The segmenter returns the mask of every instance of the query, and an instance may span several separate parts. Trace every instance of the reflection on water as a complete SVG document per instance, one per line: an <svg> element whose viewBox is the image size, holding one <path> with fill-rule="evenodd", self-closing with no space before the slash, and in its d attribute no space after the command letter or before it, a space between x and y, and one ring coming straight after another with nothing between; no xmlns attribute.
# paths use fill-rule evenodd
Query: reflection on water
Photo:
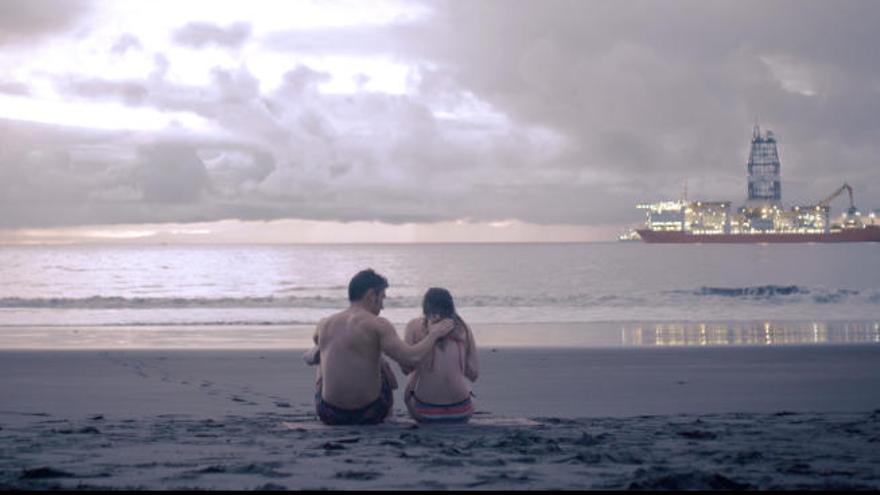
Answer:
<svg viewBox="0 0 880 495"><path fill-rule="evenodd" d="M694 322L682 323L624 324L621 332L623 345L642 346L690 346L713 345L771 345L794 344L849 343L880 343L880 321L868 321L864 322L722 322L704 323Z"/></svg>

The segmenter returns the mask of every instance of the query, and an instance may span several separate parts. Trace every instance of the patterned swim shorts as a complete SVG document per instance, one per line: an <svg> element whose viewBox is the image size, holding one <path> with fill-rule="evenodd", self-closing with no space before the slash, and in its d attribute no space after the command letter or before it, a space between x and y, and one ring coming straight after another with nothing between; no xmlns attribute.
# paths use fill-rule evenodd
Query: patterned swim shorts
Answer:
<svg viewBox="0 0 880 495"><path fill-rule="evenodd" d="M382 373L382 384L379 397L371 403L361 408L355 409L345 409L334 406L324 401L321 394L319 385L315 397L317 415L324 424L331 425L345 425L378 424L384 421L393 405L393 396L391 384L386 376Z"/></svg>

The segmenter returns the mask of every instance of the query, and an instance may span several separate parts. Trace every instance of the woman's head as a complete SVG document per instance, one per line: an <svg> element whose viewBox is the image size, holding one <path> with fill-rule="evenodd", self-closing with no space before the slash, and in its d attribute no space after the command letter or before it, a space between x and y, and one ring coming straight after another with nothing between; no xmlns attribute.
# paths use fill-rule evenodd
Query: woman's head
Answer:
<svg viewBox="0 0 880 495"><path fill-rule="evenodd" d="M451 318L455 324L453 331L437 341L437 347L442 350L445 346L445 341L449 339L465 343L467 342L468 327L456 312L452 296L449 291L443 288L432 287L428 289L423 298L422 308L424 316L423 323L425 329L427 330L428 324L434 322L447 318ZM433 369L433 352L430 358L430 368Z"/></svg>
<svg viewBox="0 0 880 495"><path fill-rule="evenodd" d="M422 305L423 313L426 318L436 317L439 319L456 317L456 313L453 300L449 291L442 288L432 287L425 292Z"/></svg>

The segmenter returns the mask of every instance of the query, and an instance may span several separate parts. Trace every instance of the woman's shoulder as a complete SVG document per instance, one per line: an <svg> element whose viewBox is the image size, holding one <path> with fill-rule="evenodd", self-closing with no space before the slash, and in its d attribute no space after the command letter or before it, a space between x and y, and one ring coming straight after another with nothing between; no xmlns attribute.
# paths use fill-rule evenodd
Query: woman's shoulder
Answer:
<svg viewBox="0 0 880 495"><path fill-rule="evenodd" d="M407 328L414 328L423 327L424 317L417 317L412 319L407 323L406 329Z"/></svg>

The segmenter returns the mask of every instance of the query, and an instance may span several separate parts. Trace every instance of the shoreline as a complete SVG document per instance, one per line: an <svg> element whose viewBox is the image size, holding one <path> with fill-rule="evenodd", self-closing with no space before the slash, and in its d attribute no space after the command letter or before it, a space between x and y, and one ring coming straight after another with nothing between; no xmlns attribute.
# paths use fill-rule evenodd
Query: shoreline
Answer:
<svg viewBox="0 0 880 495"><path fill-rule="evenodd" d="M880 320L828 319L824 320L654 321L629 320L625 321L526 323L476 323L472 325L479 347L529 348L688 347L737 346L750 345L799 345L880 344ZM0 326L0 350L89 349L93 350L136 349L305 349L310 347L315 326L311 324L238 324L222 325L177 324L173 325L51 326L44 325Z"/></svg>

